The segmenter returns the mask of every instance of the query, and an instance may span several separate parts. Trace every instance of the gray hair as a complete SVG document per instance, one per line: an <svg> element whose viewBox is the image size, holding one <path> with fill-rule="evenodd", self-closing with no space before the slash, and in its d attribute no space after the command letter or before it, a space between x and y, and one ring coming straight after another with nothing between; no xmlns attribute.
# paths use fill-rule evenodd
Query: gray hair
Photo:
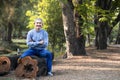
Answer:
<svg viewBox="0 0 120 80"><path fill-rule="evenodd" d="M42 19L41 18L37 18L33 21L36 22L38 21L43 23Z"/></svg>

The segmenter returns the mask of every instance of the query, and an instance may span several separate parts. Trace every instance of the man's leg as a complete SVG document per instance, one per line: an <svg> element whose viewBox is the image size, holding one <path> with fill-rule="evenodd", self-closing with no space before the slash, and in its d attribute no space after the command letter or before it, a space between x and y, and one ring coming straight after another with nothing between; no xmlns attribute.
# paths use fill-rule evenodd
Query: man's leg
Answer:
<svg viewBox="0 0 120 80"><path fill-rule="evenodd" d="M50 51L46 50L42 50L38 52L38 54L39 56L47 59L47 64L48 74L50 74L51 73L51 77L52 76L54 75L52 74L51 71L52 73L52 53Z"/></svg>
<svg viewBox="0 0 120 80"><path fill-rule="evenodd" d="M24 57L33 55L35 52L35 50L31 49L26 50L20 57L19 57L17 62L20 63L21 62L21 58L25 58Z"/></svg>
<svg viewBox="0 0 120 80"><path fill-rule="evenodd" d="M29 49L25 51L20 57L21 58L25 58L23 57L34 55L35 54L35 50L31 49Z"/></svg>

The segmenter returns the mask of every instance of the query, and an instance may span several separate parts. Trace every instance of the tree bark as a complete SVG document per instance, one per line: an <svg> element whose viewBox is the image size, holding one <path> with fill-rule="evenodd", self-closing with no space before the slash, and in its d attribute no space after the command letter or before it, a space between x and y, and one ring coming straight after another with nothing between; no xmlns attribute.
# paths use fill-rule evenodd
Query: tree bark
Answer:
<svg viewBox="0 0 120 80"><path fill-rule="evenodd" d="M119 22L119 27L118 34L117 35L115 44L120 44L120 24Z"/></svg>
<svg viewBox="0 0 120 80"><path fill-rule="evenodd" d="M108 34L110 30L110 26L109 26L107 21L104 21L100 22L99 19L104 16L100 16L99 15L102 14L100 12L96 15L100 17L95 17L95 24L98 26L95 28L96 36L95 42L96 40L95 44L97 48L98 49L102 50L103 49L107 49L107 42ZM102 1L104 0L98 0L96 4L96 6L97 6L104 10L109 10L110 9L112 0L108 0ZM105 13L108 14L108 12Z"/></svg>
<svg viewBox="0 0 120 80"><path fill-rule="evenodd" d="M66 40L66 49L67 57L69 58L71 56L81 55L86 54L84 44L84 38L80 36L81 37L77 37L76 34L76 29L75 31L76 27L74 20L74 10L73 12L74 9L72 4L72 0L69 0L69 1L65 3L61 3L62 5L62 14L63 20L64 32Z"/></svg>
<svg viewBox="0 0 120 80"><path fill-rule="evenodd" d="M100 50L108 48L107 47L107 31L106 26L107 26L106 22L101 22L103 23L99 22L99 24L97 25L99 25L96 29L96 45L97 49L101 49Z"/></svg>
<svg viewBox="0 0 120 80"><path fill-rule="evenodd" d="M1 34L4 35L2 37L2 41L11 42L12 40L11 41L11 36L13 28L13 26L12 22L14 18L12 17L14 16L16 3L18 1L13 0L15 1L7 1L5 0L1 2L3 3L2 7L4 8L1 9L2 13L1 12L2 17L1 15L2 21L1 25L2 24L4 28L3 30L5 31Z"/></svg>
<svg viewBox="0 0 120 80"><path fill-rule="evenodd" d="M12 42L12 35L11 37L13 28L12 22L9 22L8 25L8 29L7 36L8 34L7 39L8 42Z"/></svg>
<svg viewBox="0 0 120 80"><path fill-rule="evenodd" d="M81 16L77 10L74 10L74 14L75 28L76 36L77 42L79 46L79 49L80 53L75 55L86 55L85 46L85 37L86 36L82 35L82 28L81 28L83 25L83 20ZM82 0L75 0L74 3L74 4L78 5L82 5ZM87 15L86 14L86 16L87 16Z"/></svg>

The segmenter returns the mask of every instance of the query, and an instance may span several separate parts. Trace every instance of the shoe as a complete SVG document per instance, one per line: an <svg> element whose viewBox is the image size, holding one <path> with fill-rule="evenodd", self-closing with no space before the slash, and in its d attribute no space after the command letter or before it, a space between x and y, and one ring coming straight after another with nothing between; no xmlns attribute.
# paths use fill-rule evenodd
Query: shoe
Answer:
<svg viewBox="0 0 120 80"><path fill-rule="evenodd" d="M52 72L48 72L48 76L53 76L53 73Z"/></svg>

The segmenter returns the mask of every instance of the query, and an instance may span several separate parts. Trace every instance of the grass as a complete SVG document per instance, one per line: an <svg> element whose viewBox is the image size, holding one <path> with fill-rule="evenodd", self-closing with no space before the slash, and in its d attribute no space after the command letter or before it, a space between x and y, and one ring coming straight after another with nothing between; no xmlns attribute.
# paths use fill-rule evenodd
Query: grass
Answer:
<svg viewBox="0 0 120 80"><path fill-rule="evenodd" d="M26 40L24 39L12 39L13 43L11 44L10 42L10 44L5 42L1 42L0 45L1 43L0 50L0 56L7 56L15 54L17 54L17 51L18 47L21 51L25 51L23 50L28 48L26 44Z"/></svg>
<svg viewBox="0 0 120 80"><path fill-rule="evenodd" d="M3 55L7 56L15 54L17 54L17 49L19 48L20 52L23 53L27 48L28 50L28 46L26 44L26 39L12 39L13 43L19 47L16 47L16 49L11 52L7 54L0 54L0 56L5 56ZM65 52L64 48L63 50L59 50L57 46L54 50L56 50L54 52L54 56L57 57L61 56L61 54L62 56ZM48 50L51 51L52 50L50 46L50 44ZM14 48L15 48L15 47L11 47Z"/></svg>
<svg viewBox="0 0 120 80"><path fill-rule="evenodd" d="M28 46L26 44L26 39L15 39L11 40L14 41L12 42L19 46L19 47L22 51L23 48L23 50L28 48Z"/></svg>

